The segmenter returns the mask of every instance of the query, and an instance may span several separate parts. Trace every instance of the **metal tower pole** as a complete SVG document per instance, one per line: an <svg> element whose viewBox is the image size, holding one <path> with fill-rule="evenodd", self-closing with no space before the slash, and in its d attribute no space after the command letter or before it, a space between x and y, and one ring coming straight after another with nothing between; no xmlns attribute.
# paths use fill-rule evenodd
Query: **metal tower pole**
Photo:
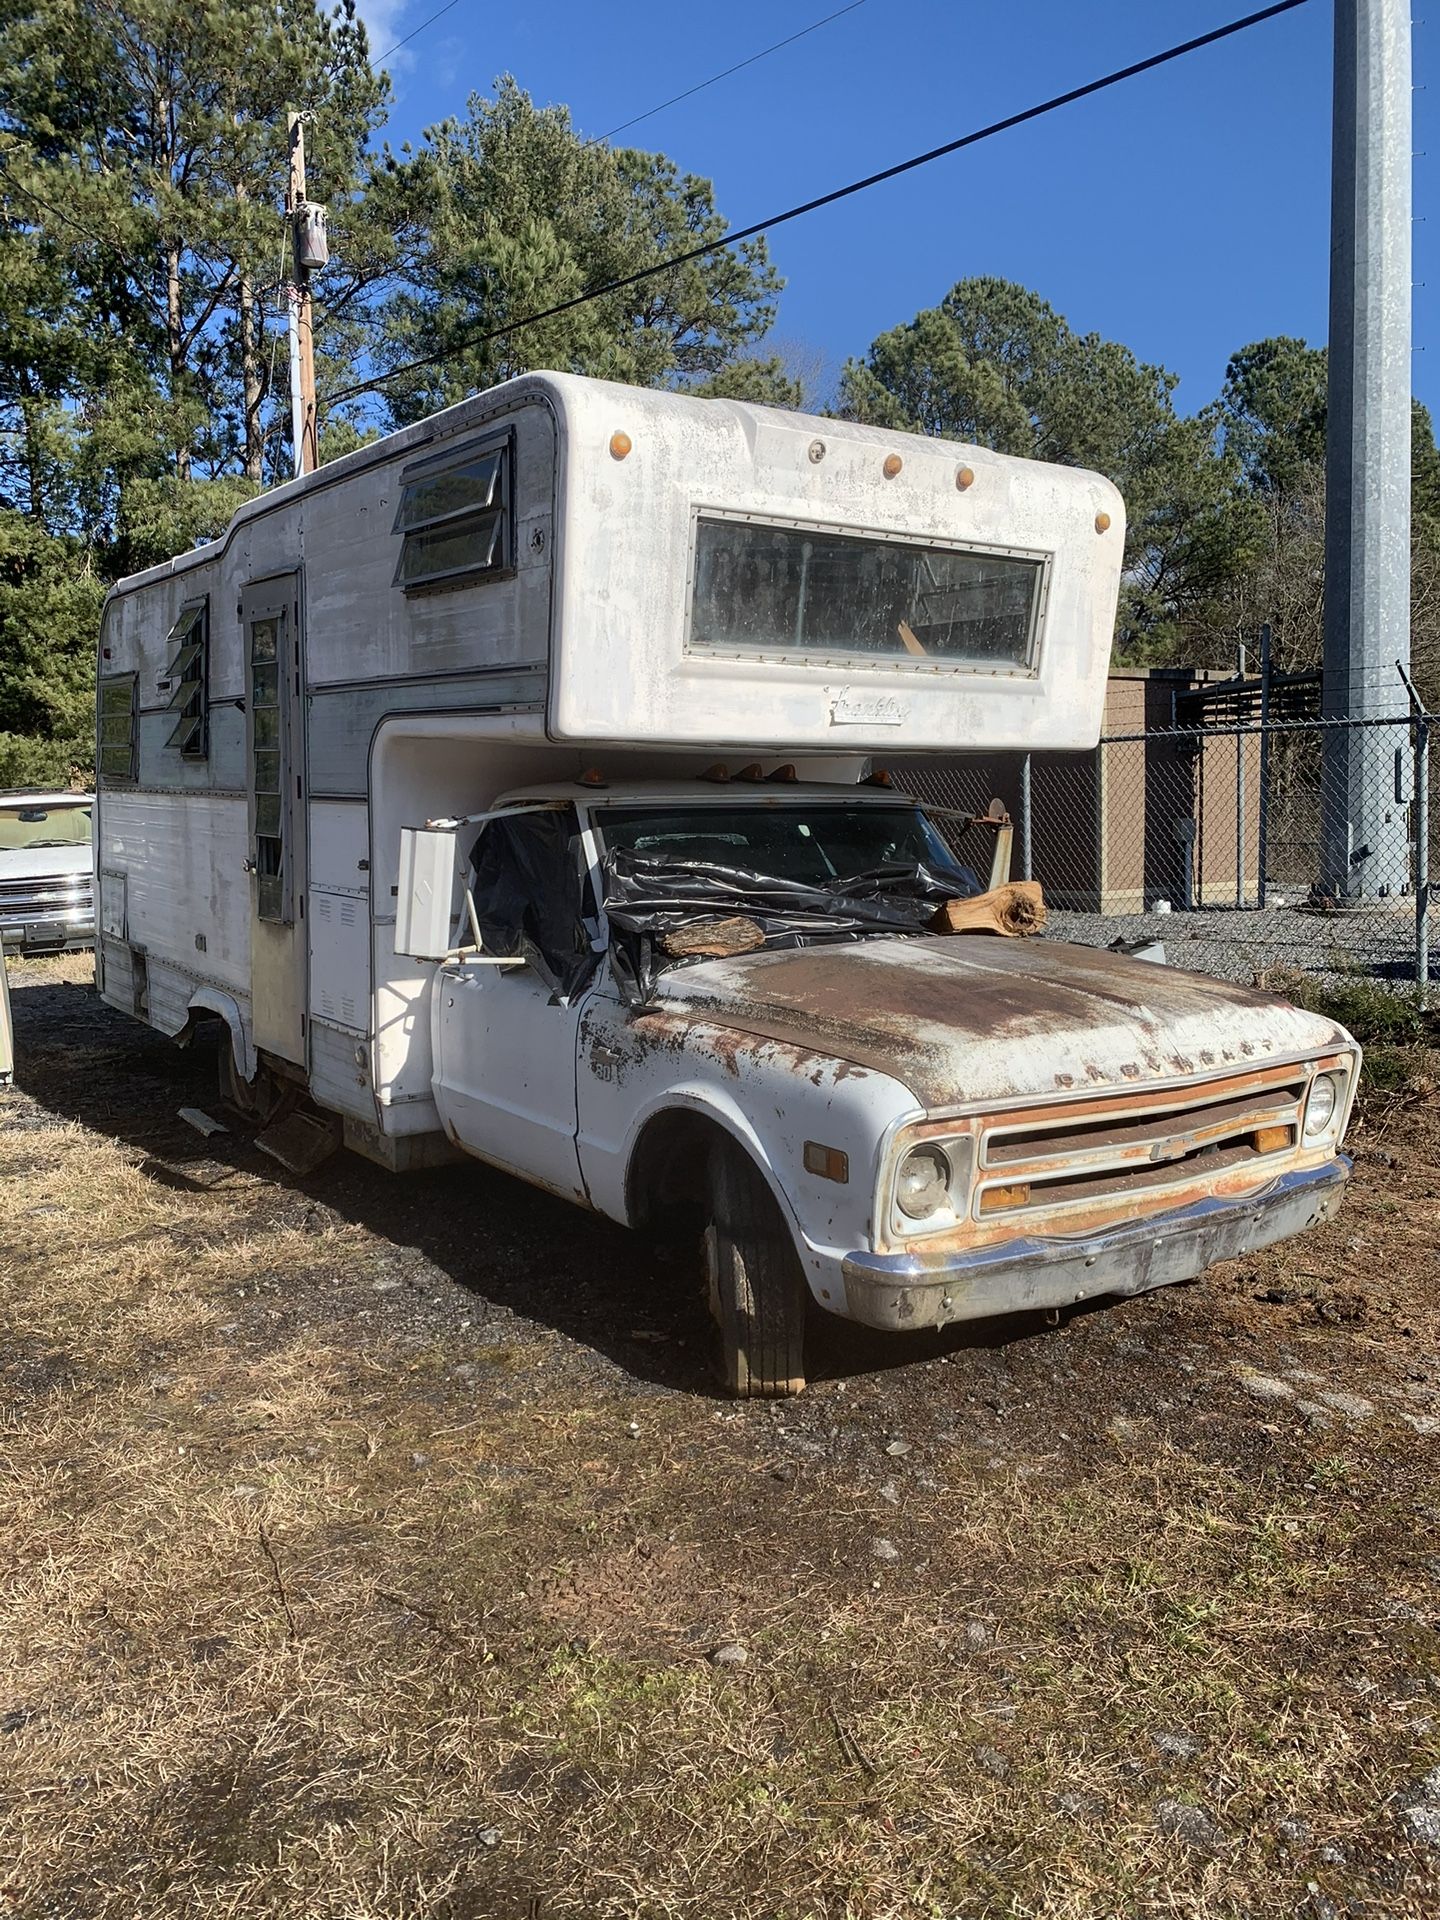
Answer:
<svg viewBox="0 0 1440 1920"><path fill-rule="evenodd" d="M1409 709L1396 658L1408 664L1410 643L1411 277L1411 31L1408 0L1335 0L1330 305L1328 382L1323 711L1331 719L1403 719ZM1322 805L1322 882L1341 899L1400 892L1409 882L1407 822L1393 771L1398 729L1338 728L1325 736Z"/></svg>

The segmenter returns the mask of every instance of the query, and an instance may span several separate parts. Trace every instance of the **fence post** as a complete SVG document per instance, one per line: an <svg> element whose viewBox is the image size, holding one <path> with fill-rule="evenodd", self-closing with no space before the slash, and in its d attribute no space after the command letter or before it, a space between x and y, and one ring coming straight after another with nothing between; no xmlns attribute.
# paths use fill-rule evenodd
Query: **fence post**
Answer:
<svg viewBox="0 0 1440 1920"><path fill-rule="evenodd" d="M1266 905L1266 879L1270 794L1270 745L1269 716L1272 667L1272 629L1267 621L1260 629L1261 661L1259 799L1259 811L1257 835L1257 903L1262 910Z"/></svg>
<svg viewBox="0 0 1440 1920"><path fill-rule="evenodd" d="M1235 737L1235 906L1244 906L1244 735L1236 725Z"/></svg>
<svg viewBox="0 0 1440 1920"><path fill-rule="evenodd" d="M1415 721L1414 764L1414 780L1416 843L1415 873L1416 947L1417 983L1419 1002L1422 1008L1428 1004L1429 960L1429 762L1428 717L1422 716Z"/></svg>
<svg viewBox="0 0 1440 1920"><path fill-rule="evenodd" d="M1022 878L1027 881L1033 880L1032 861L1032 812L1031 757L1028 751L1022 758L1020 773L1021 777L1020 812Z"/></svg>

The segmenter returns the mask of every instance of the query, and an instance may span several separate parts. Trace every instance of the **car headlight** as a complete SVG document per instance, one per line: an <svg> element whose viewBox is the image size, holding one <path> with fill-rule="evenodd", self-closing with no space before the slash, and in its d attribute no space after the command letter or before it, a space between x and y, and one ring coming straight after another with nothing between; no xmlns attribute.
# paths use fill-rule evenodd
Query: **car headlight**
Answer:
<svg viewBox="0 0 1440 1920"><path fill-rule="evenodd" d="M1332 1126L1341 1102L1341 1084L1339 1075L1328 1073L1317 1075L1312 1084L1306 1105L1304 1123L1304 1135L1307 1140L1314 1140L1323 1136Z"/></svg>
<svg viewBox="0 0 1440 1920"><path fill-rule="evenodd" d="M950 1204L951 1163L942 1149L932 1145L922 1145L910 1150L901 1161L896 1178L895 1198L897 1206L908 1218L918 1221L925 1220Z"/></svg>

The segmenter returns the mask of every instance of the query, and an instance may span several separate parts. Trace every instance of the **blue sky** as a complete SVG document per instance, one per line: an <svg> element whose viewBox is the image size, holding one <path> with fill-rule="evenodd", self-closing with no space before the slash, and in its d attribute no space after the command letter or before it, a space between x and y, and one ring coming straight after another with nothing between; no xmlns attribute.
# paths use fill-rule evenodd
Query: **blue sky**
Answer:
<svg viewBox="0 0 1440 1920"><path fill-rule="evenodd" d="M1080 330L1099 329L1182 376L1176 402L1188 411L1214 396L1232 350L1273 333L1293 333L1319 344L1326 335L1331 8L1327 0L1312 3L1201 53L776 231L771 252L787 279L774 334L829 379L878 333L936 302L958 277L994 273L1035 287ZM668 153L681 167L713 179L719 209L738 227L1250 11L1244 0L1007 0L868 0L830 25L630 130L623 139ZM565 102L582 132L595 136L821 16L844 0L730 0L724 10L569 0L506 7L461 0L389 63L396 90L391 139L412 139L507 70L540 102ZM1415 85L1416 135L1415 212L1415 390L1440 415L1440 338L1433 289L1440 294L1440 12L1415 27ZM441 0L360 0L377 55L433 13Z"/></svg>

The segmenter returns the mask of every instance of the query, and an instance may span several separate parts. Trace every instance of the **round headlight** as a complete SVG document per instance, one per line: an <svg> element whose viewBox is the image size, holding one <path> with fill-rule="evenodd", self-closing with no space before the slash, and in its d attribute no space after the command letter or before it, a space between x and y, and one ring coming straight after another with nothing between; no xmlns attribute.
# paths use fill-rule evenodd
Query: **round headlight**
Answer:
<svg viewBox="0 0 1440 1920"><path fill-rule="evenodd" d="M951 1173L949 1160L939 1147L924 1145L911 1150L901 1163L897 1176L895 1197L897 1205L906 1216L917 1221L927 1218L948 1204Z"/></svg>
<svg viewBox="0 0 1440 1920"><path fill-rule="evenodd" d="M1306 1137L1318 1137L1326 1132L1334 1120L1339 1098L1336 1078L1332 1075L1319 1075L1313 1082L1306 1108L1304 1130Z"/></svg>

